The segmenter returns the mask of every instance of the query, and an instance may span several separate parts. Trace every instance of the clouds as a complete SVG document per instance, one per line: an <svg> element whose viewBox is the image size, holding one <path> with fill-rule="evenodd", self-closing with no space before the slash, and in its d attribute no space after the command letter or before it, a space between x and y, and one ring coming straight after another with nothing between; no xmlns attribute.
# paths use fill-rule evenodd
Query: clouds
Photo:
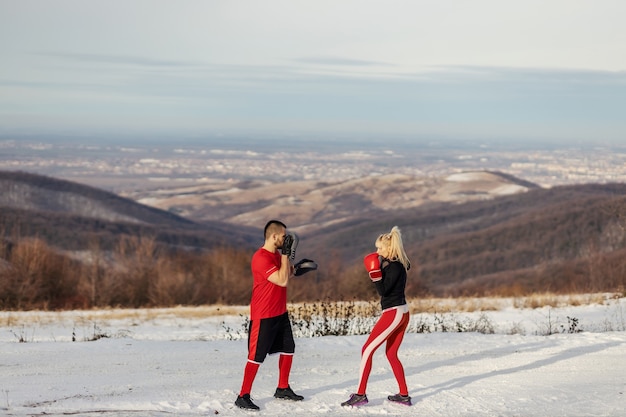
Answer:
<svg viewBox="0 0 626 417"><path fill-rule="evenodd" d="M69 61L79 64L98 64L121 65L133 66L156 67L186 67L198 66L199 62L190 62L170 60L165 60L139 56L114 55L87 53L53 53L44 53L34 54L46 58Z"/></svg>
<svg viewBox="0 0 626 417"><path fill-rule="evenodd" d="M514 2L492 0L462 1L281 1L135 1L85 2L76 0L20 1L0 0L0 53L4 57L0 72L0 131L16 131L27 121L43 127L53 119L56 126L99 129L130 126L177 131L211 132L226 129L331 131L437 135L580 137L602 124L605 137L622 138L624 125L617 108L626 104L625 80L626 56L621 53L626 37L620 17L626 12L625 2L608 0L593 2L565 0Z"/></svg>

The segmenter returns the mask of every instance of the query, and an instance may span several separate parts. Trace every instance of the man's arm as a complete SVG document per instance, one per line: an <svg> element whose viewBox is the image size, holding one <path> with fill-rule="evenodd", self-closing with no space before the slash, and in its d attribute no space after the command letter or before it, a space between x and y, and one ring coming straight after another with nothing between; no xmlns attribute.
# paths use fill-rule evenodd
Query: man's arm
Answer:
<svg viewBox="0 0 626 417"><path fill-rule="evenodd" d="M267 279L271 282L282 287L286 287L288 283L289 278L293 275L293 268L290 263L288 255L281 255L281 265L280 269L271 274Z"/></svg>

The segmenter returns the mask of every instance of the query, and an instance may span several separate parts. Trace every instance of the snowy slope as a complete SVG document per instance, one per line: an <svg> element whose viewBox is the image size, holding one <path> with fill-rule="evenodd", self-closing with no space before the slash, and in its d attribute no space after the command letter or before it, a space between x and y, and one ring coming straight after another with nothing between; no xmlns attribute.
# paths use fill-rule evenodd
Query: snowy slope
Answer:
<svg viewBox="0 0 626 417"><path fill-rule="evenodd" d="M621 416L626 415L626 333L623 328L626 303L621 299L612 304L545 310L510 310L489 313L496 334L439 332L424 334L408 333L400 352L415 406L407 407L389 403L385 397L398 389L381 349L376 353L368 390L369 404L355 410L339 406L356 389L360 349L367 336L331 336L315 338L298 338L291 383L295 391L305 396L304 402L295 403L273 399L277 378L277 357L269 357L260 369L251 394L261 410L258 414L237 409L233 404L240 386L246 355L246 339L228 340L241 320L240 316L179 319L172 313L169 318L98 321L85 321L85 312L47 313L0 313L0 415L19 416L101 415L106 416L191 416L210 415L233 416L254 415L279 417L320 415L355 416ZM570 334L564 326L556 334L544 335L548 320L567 324L565 317L576 317L584 331ZM39 321L24 326L24 315L40 315ZM521 329L525 322L528 329L511 335L510 329ZM94 341L83 341L95 335L107 336ZM41 320L44 314L52 314L54 319ZM418 321L426 318L414 316L411 320ZM77 341L71 342L73 332Z"/></svg>

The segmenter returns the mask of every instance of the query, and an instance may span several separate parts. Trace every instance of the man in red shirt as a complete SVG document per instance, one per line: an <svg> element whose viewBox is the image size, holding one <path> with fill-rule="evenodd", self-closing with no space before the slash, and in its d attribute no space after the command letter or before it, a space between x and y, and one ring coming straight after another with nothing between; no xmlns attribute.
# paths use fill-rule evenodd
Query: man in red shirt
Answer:
<svg viewBox="0 0 626 417"><path fill-rule="evenodd" d="M258 406L253 403L250 397L251 388L260 365L268 354L279 353L279 381L274 397L287 400L300 401L304 398L294 393L288 384L295 346L291 325L287 311L287 286L294 270L289 260L293 255L297 241L292 234L288 234L284 223L277 220L270 220L264 228L264 245L255 252L251 261L251 267L253 278L253 287L250 308L250 320L248 338L248 356L241 389L235 404L242 409L259 410Z"/></svg>

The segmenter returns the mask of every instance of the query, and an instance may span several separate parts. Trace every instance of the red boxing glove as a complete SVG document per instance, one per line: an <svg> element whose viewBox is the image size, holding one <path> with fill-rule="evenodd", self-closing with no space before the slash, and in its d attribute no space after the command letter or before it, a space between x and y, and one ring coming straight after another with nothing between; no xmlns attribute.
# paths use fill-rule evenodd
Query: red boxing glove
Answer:
<svg viewBox="0 0 626 417"><path fill-rule="evenodd" d="M371 280L374 282L378 281L382 279L381 263L380 256L376 253L370 253L364 257L364 263L366 270L367 270Z"/></svg>

